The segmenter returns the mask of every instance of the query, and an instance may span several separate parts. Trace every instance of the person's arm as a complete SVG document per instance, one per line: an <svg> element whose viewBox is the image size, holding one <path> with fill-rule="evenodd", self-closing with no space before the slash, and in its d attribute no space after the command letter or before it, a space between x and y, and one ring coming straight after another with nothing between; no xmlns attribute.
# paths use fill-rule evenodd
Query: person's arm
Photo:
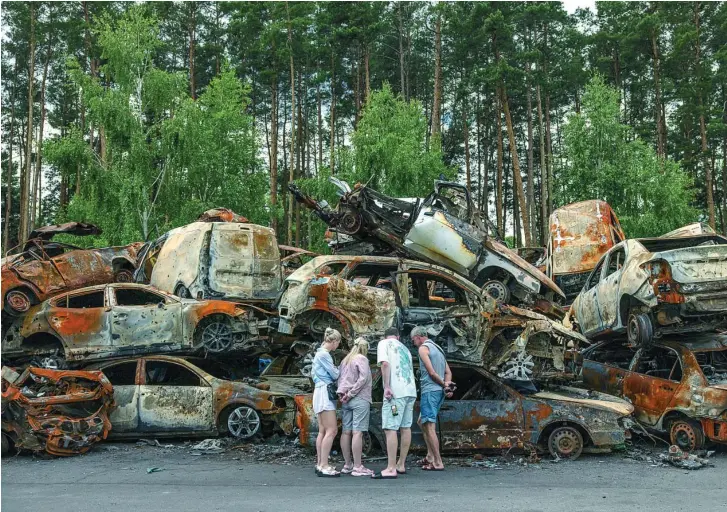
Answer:
<svg viewBox="0 0 727 512"><path fill-rule="evenodd" d="M446 387L445 381L437 374L433 367L429 354L429 348L423 345L418 348L420 358L421 358L427 372L432 380L436 383L443 387Z"/></svg>
<svg viewBox="0 0 727 512"><path fill-rule="evenodd" d="M452 384L452 373L448 363L447 364L445 360L445 394L447 398L451 398L453 396L453 392L451 391L446 391L446 389L450 387Z"/></svg>
<svg viewBox="0 0 727 512"><path fill-rule="evenodd" d="M321 358L321 363L323 367L326 371L331 377L334 381L338 380L339 376L339 369L335 365L332 357L330 353L325 356Z"/></svg>
<svg viewBox="0 0 727 512"><path fill-rule="evenodd" d="M387 400L394 398L393 393L390 387L391 367L389 362L386 341L382 340L377 346L377 361L381 369L381 374L384 387L384 398Z"/></svg>
<svg viewBox="0 0 727 512"><path fill-rule="evenodd" d="M347 394L349 399L355 397L360 391L362 387L366 384L368 377L368 372L370 371L368 367L368 360L363 357L356 357L353 362L356 367L358 371L358 377L356 381L346 394Z"/></svg>

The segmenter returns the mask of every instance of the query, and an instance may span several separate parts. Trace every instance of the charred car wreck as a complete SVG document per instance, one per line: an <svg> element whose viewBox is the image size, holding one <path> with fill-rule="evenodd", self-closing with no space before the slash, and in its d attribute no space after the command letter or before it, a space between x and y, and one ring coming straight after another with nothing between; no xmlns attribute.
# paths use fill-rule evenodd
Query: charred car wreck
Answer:
<svg viewBox="0 0 727 512"><path fill-rule="evenodd" d="M388 247L403 256L418 259L450 269L472 281L500 303L532 306L542 299L557 303L565 298L559 287L548 277L501 242L494 229L480 214L465 187L454 182L436 181L434 191L428 197L411 201L392 198L359 184L353 190L345 182L332 178L332 182L338 187L341 200L334 211L324 202L318 202L301 192L294 183L288 186L298 201L310 209L327 224L338 232L378 246Z"/></svg>
<svg viewBox="0 0 727 512"><path fill-rule="evenodd" d="M113 393L111 384L100 371L63 371L35 368L29 368L19 374L10 367L2 367L2 430L3 440L16 448L37 452L44 451L52 455L63 456L85 453L94 444L106 438L111 430L109 415L113 407Z"/></svg>

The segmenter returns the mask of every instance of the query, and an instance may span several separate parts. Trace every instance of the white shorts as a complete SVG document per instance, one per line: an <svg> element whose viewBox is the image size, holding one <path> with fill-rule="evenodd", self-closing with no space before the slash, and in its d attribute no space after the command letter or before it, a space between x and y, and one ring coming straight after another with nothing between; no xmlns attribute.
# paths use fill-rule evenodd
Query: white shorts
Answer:
<svg viewBox="0 0 727 512"><path fill-rule="evenodd" d="M329 399L328 394L327 385L323 383L319 383L314 389L313 398L313 409L315 414L318 414L324 411L336 411L336 403Z"/></svg>

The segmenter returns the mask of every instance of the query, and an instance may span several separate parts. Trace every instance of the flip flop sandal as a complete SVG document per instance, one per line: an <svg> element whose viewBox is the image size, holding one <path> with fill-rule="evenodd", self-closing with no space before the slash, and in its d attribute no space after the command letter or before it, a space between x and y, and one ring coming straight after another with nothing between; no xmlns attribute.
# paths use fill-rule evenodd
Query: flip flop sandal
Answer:
<svg viewBox="0 0 727 512"><path fill-rule="evenodd" d="M397 475L388 476L390 475L384 475L380 472L372 475L371 476L372 479L395 479L399 476Z"/></svg>
<svg viewBox="0 0 727 512"><path fill-rule="evenodd" d="M340 477L340 472L339 472L332 468L322 468L318 474L319 477Z"/></svg>
<svg viewBox="0 0 727 512"><path fill-rule="evenodd" d="M405 471L401 471L397 469L397 474L401 475L405 475L407 473L406 469Z"/></svg>
<svg viewBox="0 0 727 512"><path fill-rule="evenodd" d="M351 473L351 475L355 477L368 476L373 476L374 474L373 470L367 468L357 469L354 468Z"/></svg>
<svg viewBox="0 0 727 512"><path fill-rule="evenodd" d="M415 464L420 467L427 465L431 465L431 461L429 461L425 458L424 458L416 461Z"/></svg>
<svg viewBox="0 0 727 512"><path fill-rule="evenodd" d="M440 468L437 468L430 464L422 467L421 469L425 471L444 471L445 468L444 467Z"/></svg>
<svg viewBox="0 0 727 512"><path fill-rule="evenodd" d="M354 467L348 468L345 466L341 469L340 473L343 474L350 474L354 471Z"/></svg>
<svg viewBox="0 0 727 512"><path fill-rule="evenodd" d="M322 469L318 466L315 466L315 474L318 475L320 474L321 470Z"/></svg>

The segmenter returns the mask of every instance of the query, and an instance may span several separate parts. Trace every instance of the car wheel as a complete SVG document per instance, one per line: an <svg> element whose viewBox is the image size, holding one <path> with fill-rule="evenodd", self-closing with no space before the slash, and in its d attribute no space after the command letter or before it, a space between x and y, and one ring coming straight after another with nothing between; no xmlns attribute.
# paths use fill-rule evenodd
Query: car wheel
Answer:
<svg viewBox="0 0 727 512"><path fill-rule="evenodd" d="M227 320L219 316L215 316L200 323L198 327L197 344L206 350L211 353L219 353L231 348L233 341L233 335L231 326Z"/></svg>
<svg viewBox="0 0 727 512"><path fill-rule="evenodd" d="M555 458L574 460L578 458L582 452L583 448L583 439L581 434L576 428L569 426L563 426L555 429L550 435L548 441L548 448L551 455Z"/></svg>
<svg viewBox="0 0 727 512"><path fill-rule="evenodd" d="M118 283L133 283L134 280L133 275L133 271L128 269L120 269L115 273L114 277L114 281Z"/></svg>
<svg viewBox="0 0 727 512"><path fill-rule="evenodd" d="M652 321L648 314L644 313L630 313L628 319L627 330L627 334L629 345L633 348L640 348L649 345L653 338L654 331Z"/></svg>
<svg viewBox="0 0 727 512"><path fill-rule="evenodd" d="M68 369L68 365L67 362L63 356L53 354L51 355L37 356L32 359L30 363L30 366L47 369L56 370L61 370Z"/></svg>
<svg viewBox="0 0 727 512"><path fill-rule="evenodd" d="M1 456L3 457L8 456L13 446L13 442L7 434L3 433L1 435Z"/></svg>
<svg viewBox="0 0 727 512"><path fill-rule="evenodd" d="M508 287L502 281L494 280L489 280L483 284L482 289L492 298L498 303L509 304L511 297L511 293Z"/></svg>
<svg viewBox="0 0 727 512"><path fill-rule="evenodd" d="M690 452L704 448L705 438L700 422L685 418L680 418L671 422L669 431L671 444L678 446L682 451Z"/></svg>
<svg viewBox="0 0 727 512"><path fill-rule="evenodd" d="M191 298L190 292L189 291L187 287L181 284L176 287L176 288L174 292L174 295L181 298Z"/></svg>
<svg viewBox="0 0 727 512"><path fill-rule="evenodd" d="M14 315L21 315L27 313L32 304L32 300L28 293L23 290L18 289L7 292L5 299L5 310Z"/></svg>
<svg viewBox="0 0 727 512"><path fill-rule="evenodd" d="M244 405L230 407L223 415L221 425L225 432L231 436L240 439L249 439L259 432L261 424L260 416L254 408Z"/></svg>

